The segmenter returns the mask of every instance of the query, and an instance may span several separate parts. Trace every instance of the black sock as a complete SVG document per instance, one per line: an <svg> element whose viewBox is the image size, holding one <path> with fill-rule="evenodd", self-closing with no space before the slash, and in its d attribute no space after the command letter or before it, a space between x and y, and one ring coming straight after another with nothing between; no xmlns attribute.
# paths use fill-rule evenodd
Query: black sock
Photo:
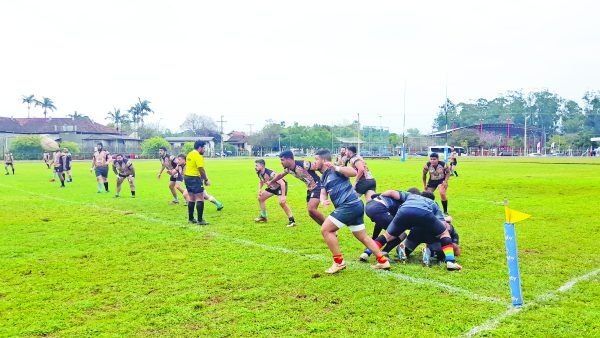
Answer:
<svg viewBox="0 0 600 338"><path fill-rule="evenodd" d="M131 195L134 196L135 196L135 191L131 191Z"/></svg>
<svg viewBox="0 0 600 338"><path fill-rule="evenodd" d="M293 216L291 217L289 217L289 221L292 222L296 223L295 222L295 220Z"/></svg>
<svg viewBox="0 0 600 338"><path fill-rule="evenodd" d="M405 252L407 259L413 251L413 249L409 248L405 248Z"/></svg>
<svg viewBox="0 0 600 338"><path fill-rule="evenodd" d="M204 202L205 201L196 201L196 208L198 216L198 221L199 221L203 220Z"/></svg>
<svg viewBox="0 0 600 338"><path fill-rule="evenodd" d="M59 178L61 183L61 186L65 186L64 183L64 174L59 174Z"/></svg>
<svg viewBox="0 0 600 338"><path fill-rule="evenodd" d="M444 212L445 213L447 213L448 207L448 201L446 200L447 201L442 200L442 202L441 200L442 204Z"/></svg>
<svg viewBox="0 0 600 338"><path fill-rule="evenodd" d="M459 176L456 170L455 169L454 173L457 178Z"/></svg>
<svg viewBox="0 0 600 338"><path fill-rule="evenodd" d="M195 203L193 202L189 202L187 206L188 206L188 214L189 220L193 220L194 218L194 213Z"/></svg>
<svg viewBox="0 0 600 338"><path fill-rule="evenodd" d="M380 234L383 229L381 226L376 223L375 223L373 232L372 237L372 239L376 239Z"/></svg>
<svg viewBox="0 0 600 338"><path fill-rule="evenodd" d="M15 170L13 167L12 170L13 176L15 174Z"/></svg>
<svg viewBox="0 0 600 338"><path fill-rule="evenodd" d="M108 182L104 182L104 186L106 191L109 191L109 187Z"/></svg>
<svg viewBox="0 0 600 338"><path fill-rule="evenodd" d="M384 235L381 235L379 236L374 240L378 243L382 245L380 247L386 244L387 242L387 241Z"/></svg>
<svg viewBox="0 0 600 338"><path fill-rule="evenodd" d="M390 253L395 247L401 243L401 242L400 238L396 238L391 241L388 242L382 250L382 251Z"/></svg>

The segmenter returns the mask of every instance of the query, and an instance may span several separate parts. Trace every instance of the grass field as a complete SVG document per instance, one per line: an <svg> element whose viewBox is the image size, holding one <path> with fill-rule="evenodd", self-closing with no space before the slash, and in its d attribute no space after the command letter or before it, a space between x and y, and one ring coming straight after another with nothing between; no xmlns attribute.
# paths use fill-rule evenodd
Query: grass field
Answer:
<svg viewBox="0 0 600 338"><path fill-rule="evenodd" d="M600 336L600 255L596 254L600 237L599 160L531 159L460 159L458 170L461 178L450 180L449 207L461 239L463 272L449 273L441 265L426 269L417 263L393 265L391 272L376 272L355 260L363 249L347 230L340 231L340 241L346 259L354 262L345 270L331 277L322 273L330 264L330 255L317 226L306 214L304 184L290 176L288 200L300 226L286 229L286 218L274 199L268 202L269 224L254 224L253 219L258 216L257 183L252 160L207 160L207 171L214 185L207 190L226 205L220 213L209 203L204 217L212 224L206 227L188 226L185 206L169 206L168 178L157 181L158 161L136 161L138 198L130 199L127 185L118 201L112 194L96 194L96 184L87 162L74 164L74 180L65 190L48 181L52 173L41 163L16 163L17 176L0 175L0 336L74 336L100 335L121 336L174 335L247 336L458 336L470 333L499 336ZM506 197L513 208L534 215L517 226L520 260L525 306L520 312L511 312L504 247L502 199ZM402 163L396 160L368 161L381 190L421 187L422 158ZM280 171L278 160L268 160L267 166ZM116 183L111 172L111 190Z"/></svg>

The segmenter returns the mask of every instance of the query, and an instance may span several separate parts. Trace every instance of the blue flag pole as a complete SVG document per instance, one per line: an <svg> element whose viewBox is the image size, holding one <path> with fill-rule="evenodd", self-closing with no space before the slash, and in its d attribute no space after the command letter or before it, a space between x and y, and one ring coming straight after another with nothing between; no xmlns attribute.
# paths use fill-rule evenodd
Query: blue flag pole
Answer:
<svg viewBox="0 0 600 338"><path fill-rule="evenodd" d="M521 283L519 268L515 226L514 223L505 222L504 225L506 253L509 277L509 284L511 292L511 300L513 306L523 306Z"/></svg>
<svg viewBox="0 0 600 338"><path fill-rule="evenodd" d="M404 162L406 161L406 155L405 148L403 145L401 148L401 161Z"/></svg>

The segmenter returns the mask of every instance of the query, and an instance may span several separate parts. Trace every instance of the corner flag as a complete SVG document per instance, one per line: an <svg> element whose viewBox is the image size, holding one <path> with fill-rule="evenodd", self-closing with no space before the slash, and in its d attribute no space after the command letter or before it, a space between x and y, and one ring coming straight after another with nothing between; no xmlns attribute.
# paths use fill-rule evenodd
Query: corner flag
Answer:
<svg viewBox="0 0 600 338"><path fill-rule="evenodd" d="M507 263L509 275L509 284L511 292L511 300L513 306L522 306L523 302L521 286L521 281L518 260L518 253L516 239L515 223L531 217L531 215L508 208L508 202L505 198L504 203L506 220L504 224L505 239Z"/></svg>
<svg viewBox="0 0 600 338"><path fill-rule="evenodd" d="M531 217L531 215L512 209L505 205L505 212L506 222L509 223L516 223Z"/></svg>

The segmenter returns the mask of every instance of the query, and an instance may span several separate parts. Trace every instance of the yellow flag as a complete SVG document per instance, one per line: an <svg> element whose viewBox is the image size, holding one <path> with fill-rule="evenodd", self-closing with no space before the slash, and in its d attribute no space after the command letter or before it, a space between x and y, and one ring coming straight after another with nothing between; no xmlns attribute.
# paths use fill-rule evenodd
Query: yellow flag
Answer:
<svg viewBox="0 0 600 338"><path fill-rule="evenodd" d="M524 220L530 217L531 217L531 215L512 209L507 206L505 206L505 210L506 222L509 223L516 223L520 221Z"/></svg>

